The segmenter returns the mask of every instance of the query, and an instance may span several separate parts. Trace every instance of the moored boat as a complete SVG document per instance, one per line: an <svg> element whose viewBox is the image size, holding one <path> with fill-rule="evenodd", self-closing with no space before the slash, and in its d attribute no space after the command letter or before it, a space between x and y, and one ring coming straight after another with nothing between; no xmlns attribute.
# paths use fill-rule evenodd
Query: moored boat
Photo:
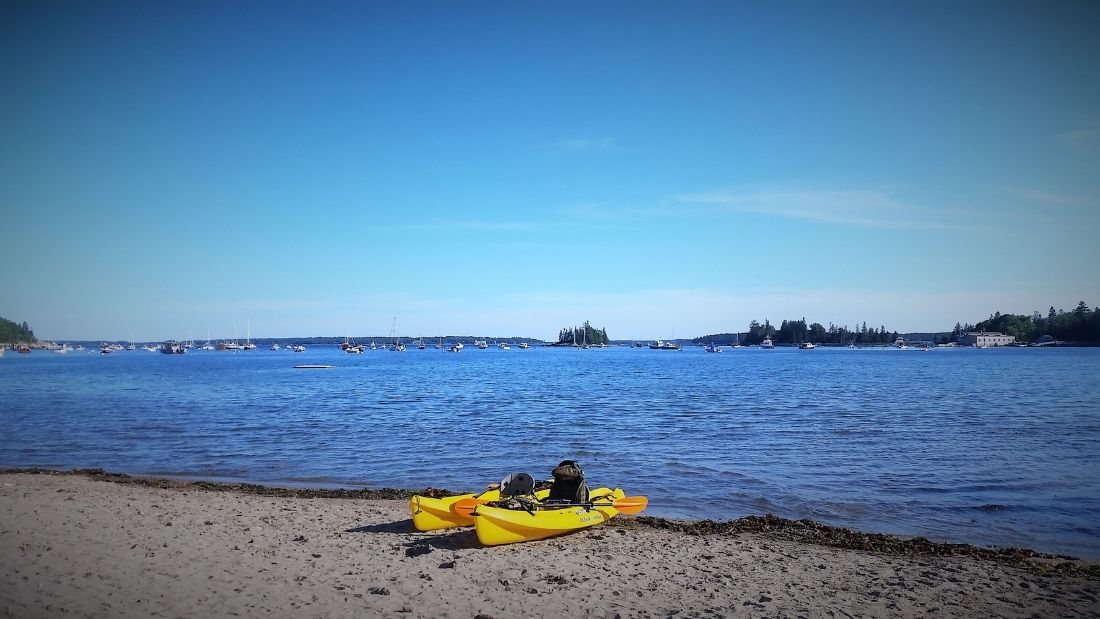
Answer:
<svg viewBox="0 0 1100 619"><path fill-rule="evenodd" d="M760 348L765 349L771 349L775 347L771 339L766 337L760 344Z"/></svg>
<svg viewBox="0 0 1100 619"><path fill-rule="evenodd" d="M159 351L165 354L183 354L187 351L184 345L175 341L168 341L161 344Z"/></svg>
<svg viewBox="0 0 1100 619"><path fill-rule="evenodd" d="M649 345L650 349L659 350L681 350L681 346L671 341L664 341L659 339Z"/></svg>

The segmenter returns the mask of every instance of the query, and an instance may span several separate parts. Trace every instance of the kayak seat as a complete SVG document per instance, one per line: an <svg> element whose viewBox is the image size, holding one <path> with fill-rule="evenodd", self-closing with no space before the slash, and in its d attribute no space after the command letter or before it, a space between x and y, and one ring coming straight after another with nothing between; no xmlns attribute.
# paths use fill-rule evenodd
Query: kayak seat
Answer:
<svg viewBox="0 0 1100 619"><path fill-rule="evenodd" d="M510 474L503 479L500 484L500 497L506 497L523 496L533 494L535 485L533 477L526 473L519 472Z"/></svg>

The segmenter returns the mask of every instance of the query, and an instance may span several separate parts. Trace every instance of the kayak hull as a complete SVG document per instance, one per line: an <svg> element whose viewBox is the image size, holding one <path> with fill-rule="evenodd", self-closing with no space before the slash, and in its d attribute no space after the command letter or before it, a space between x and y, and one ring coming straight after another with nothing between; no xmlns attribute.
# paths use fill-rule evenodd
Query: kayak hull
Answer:
<svg viewBox="0 0 1100 619"><path fill-rule="evenodd" d="M478 497L494 501L499 498L499 492L493 489L478 495L472 493L440 498L436 498L414 495L410 500L410 507L414 528L419 531L429 531L467 526L473 526L474 522L473 517L457 514L451 508L458 500Z"/></svg>
<svg viewBox="0 0 1100 619"><path fill-rule="evenodd" d="M429 531L471 526L474 526L474 519L470 516L456 513L453 508L454 504L463 499L475 498L487 502L497 501L500 497L499 490L492 489L476 494L471 493L441 498L437 498L414 495L410 500L410 508L414 528L419 531ZM542 499L548 496L549 490L540 490L535 493L536 498Z"/></svg>
<svg viewBox="0 0 1100 619"><path fill-rule="evenodd" d="M565 534L597 525L609 520L619 513L609 502L626 496L621 489L598 488L590 491L590 500L594 503L608 503L608 505L576 506L557 509L541 509L531 512L481 505L474 511L473 520L478 539L484 545L491 546L543 539Z"/></svg>

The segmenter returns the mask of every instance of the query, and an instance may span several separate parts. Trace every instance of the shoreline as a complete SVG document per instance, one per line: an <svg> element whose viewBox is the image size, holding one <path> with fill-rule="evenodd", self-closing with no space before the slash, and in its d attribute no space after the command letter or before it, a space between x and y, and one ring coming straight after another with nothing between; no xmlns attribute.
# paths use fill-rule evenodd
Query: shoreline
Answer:
<svg viewBox="0 0 1100 619"><path fill-rule="evenodd" d="M1038 573L1086 577L1100 580L1100 562L1064 554L1050 553L1019 547L980 546L966 543L937 542L921 537L868 532L825 524L807 519L787 519L770 514L745 516L732 520L693 520L646 516L619 516L603 527L633 529L642 528L667 531L690 536L756 534L772 539L846 550L853 550L902 556L961 557L997 562ZM35 467L0 469L0 475L76 476L116 484L163 489L233 492L258 496L279 498L390 501L406 501L414 495L441 497L457 495L464 492L429 487L422 489L383 488L377 489L345 489L271 486L241 482L226 482L115 473L96 468L61 470Z"/></svg>
<svg viewBox="0 0 1100 619"><path fill-rule="evenodd" d="M599 527L548 540L490 548L481 546L469 529L421 533L412 529L407 499L388 493L406 491L310 491L138 478L93 471L0 472L0 616L32 617L74 615L330 617L373 616L430 617L652 617L893 615L974 616L1097 616L1100 576L1098 565L1024 552L1017 554L849 532L870 545L861 550L819 544L838 531L823 526L766 517L750 517L724 523L621 517Z"/></svg>

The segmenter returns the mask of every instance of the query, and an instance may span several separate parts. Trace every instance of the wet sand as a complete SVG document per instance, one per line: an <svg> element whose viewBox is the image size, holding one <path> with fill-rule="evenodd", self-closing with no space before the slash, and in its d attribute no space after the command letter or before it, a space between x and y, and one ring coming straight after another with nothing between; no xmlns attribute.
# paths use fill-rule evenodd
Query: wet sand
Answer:
<svg viewBox="0 0 1100 619"><path fill-rule="evenodd" d="M480 547L471 529L422 534L412 529L406 499L365 498L369 493L283 492L253 488L224 489L202 484L130 480L99 475L0 473L0 617L100 616L393 617L556 617L925 616L948 617L1100 616L1100 569L1094 564L1026 553L998 553L976 548L856 534L817 525L762 518L726 523L680 523L648 518L621 518L601 527L551 540L491 548Z"/></svg>

